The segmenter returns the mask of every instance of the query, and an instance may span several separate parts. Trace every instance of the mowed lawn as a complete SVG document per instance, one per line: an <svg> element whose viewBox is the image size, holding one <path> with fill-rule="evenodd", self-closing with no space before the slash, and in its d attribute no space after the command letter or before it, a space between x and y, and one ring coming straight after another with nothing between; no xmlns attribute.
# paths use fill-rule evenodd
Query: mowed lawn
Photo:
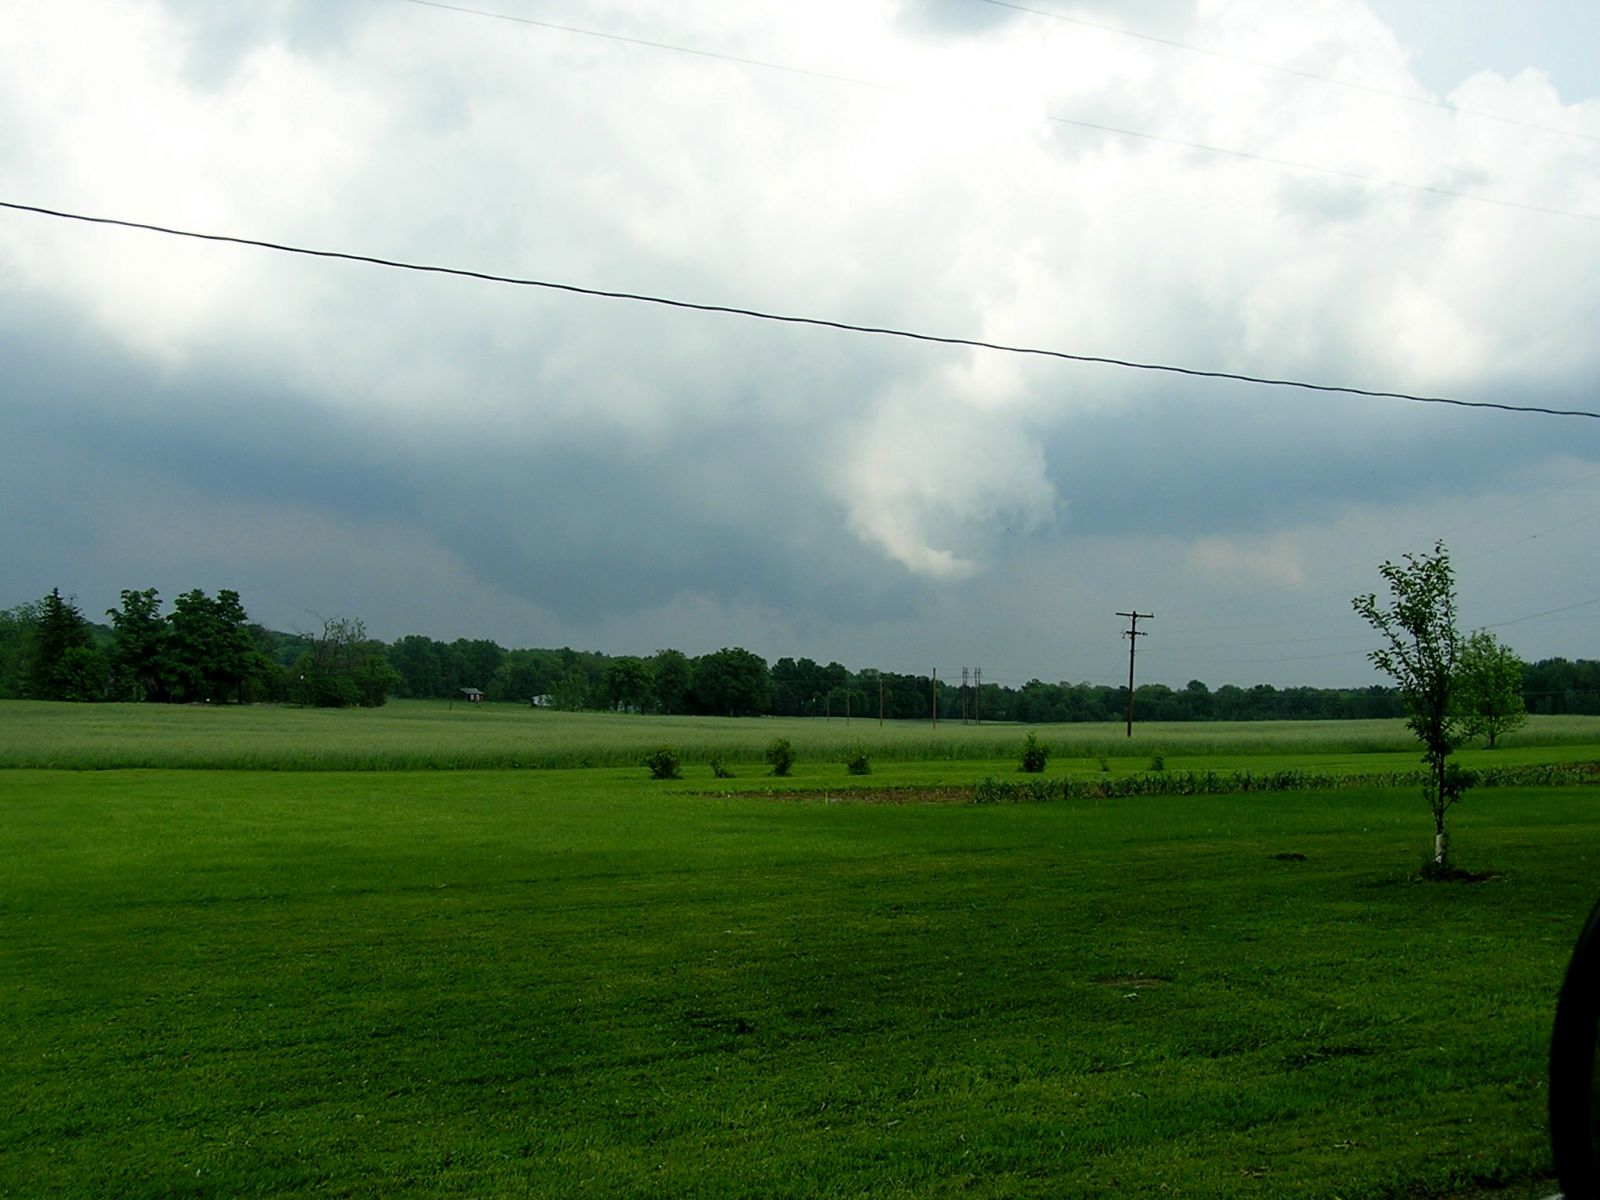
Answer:
<svg viewBox="0 0 1600 1200"><path fill-rule="evenodd" d="M1600 887L1600 791L1586 787L1473 793L1453 821L1460 861L1498 874L1476 885L1418 882L1430 817L1411 789L1017 805L878 805L701 794L711 781L652 783L641 770L329 773L0 771L0 1196L1039 1196L1364 1197L1430 1194L1546 1173L1544 1071L1552 1004L1572 941ZM725 786L762 786L753 768Z"/></svg>

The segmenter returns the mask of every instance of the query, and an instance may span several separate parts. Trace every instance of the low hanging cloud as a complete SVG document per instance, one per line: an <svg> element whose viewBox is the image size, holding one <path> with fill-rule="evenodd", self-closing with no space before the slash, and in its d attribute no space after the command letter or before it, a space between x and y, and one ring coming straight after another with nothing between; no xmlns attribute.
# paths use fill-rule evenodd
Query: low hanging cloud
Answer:
<svg viewBox="0 0 1600 1200"><path fill-rule="evenodd" d="M1299 547L1291 536L1280 534L1269 538L1248 540L1216 538L1199 539L1190 548L1191 559L1202 572L1214 578L1252 578L1290 588L1300 588L1305 582L1306 570Z"/></svg>

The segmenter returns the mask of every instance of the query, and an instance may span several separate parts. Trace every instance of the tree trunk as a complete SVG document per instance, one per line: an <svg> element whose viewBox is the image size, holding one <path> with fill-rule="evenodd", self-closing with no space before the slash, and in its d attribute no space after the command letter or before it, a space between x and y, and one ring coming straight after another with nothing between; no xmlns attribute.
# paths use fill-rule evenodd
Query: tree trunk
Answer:
<svg viewBox="0 0 1600 1200"><path fill-rule="evenodd" d="M1436 832L1434 860L1435 864L1441 867L1448 867L1448 834L1442 831Z"/></svg>

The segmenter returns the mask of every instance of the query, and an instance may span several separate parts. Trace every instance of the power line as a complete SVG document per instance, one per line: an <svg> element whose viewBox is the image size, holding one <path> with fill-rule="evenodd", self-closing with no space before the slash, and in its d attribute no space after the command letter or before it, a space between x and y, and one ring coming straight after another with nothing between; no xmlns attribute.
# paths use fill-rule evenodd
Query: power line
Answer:
<svg viewBox="0 0 1600 1200"><path fill-rule="evenodd" d="M1439 531L1433 537L1440 538L1506 514L1565 490L1590 483L1600 478L1600 472L1559 484L1501 508ZM1599 510L1524 535L1506 543L1487 549L1452 555L1452 561L1471 563L1600 516ZM1314 572L1305 576L1301 583L1317 582L1344 576L1353 570L1371 571L1372 558L1364 558ZM1317 638L1288 639L1270 642L1253 641L1191 647L1199 650L1228 649L1241 645L1269 645L1338 640L1337 636ZM1298 604L1287 605L1280 599L1242 606L1246 613L1282 613L1304 607ZM1169 627L1168 633L1199 632L1210 634L1217 626L1216 622ZM1224 628L1233 629L1242 607L1235 603L1229 606L1230 620ZM1295 618L1284 618L1274 624L1298 622Z"/></svg>
<svg viewBox="0 0 1600 1200"><path fill-rule="evenodd" d="M905 90L898 87L865 79L652 40L442 2L438 0L400 0L405 3L461 14L493 19L648 48L669 51L741 65L784 72L802 76L895 92Z"/></svg>
<svg viewBox="0 0 1600 1200"><path fill-rule="evenodd" d="M1561 491L1588 483L1600 478L1600 471L1580 478L1559 484L1502 508L1440 531L1439 537L1447 536L1516 510Z"/></svg>
<svg viewBox="0 0 1600 1200"><path fill-rule="evenodd" d="M1063 22L1091 28L1126 38L1136 39L1195 54L1202 55L1420 106L1581 140L1600 143L1600 137L1480 110L1468 109L1424 96L1417 96L1230 53L1064 14L1001 0L978 0L978 2Z"/></svg>
<svg viewBox="0 0 1600 1200"><path fill-rule="evenodd" d="M1525 212L1600 223L1600 214L1495 198L1433 185L1421 184L1257 153L1045 112L1044 119L1055 124L1294 170L1315 173L1377 186L1395 188ZM400 2L460 14L487 18L797 75L902 95L912 93L910 88L862 78L629 36L431 0L400 0ZM1013 5L1002 5L1040 15L1057 15ZM1306 74L1287 68L1280 68L1292 74Z"/></svg>
<svg viewBox="0 0 1600 1200"><path fill-rule="evenodd" d="M1544 611L1483 626L1484 629L1490 629L1499 628L1594 605L1600 603L1600 596L1587 600Z"/></svg>
<svg viewBox="0 0 1600 1200"><path fill-rule="evenodd" d="M1046 119L1054 123L1256 162L1310 172L1381 186L1403 189L1515 210L1600 223L1600 214L1500 199L1446 188L1367 175L1357 172L1275 157L1268 155L1053 115L1046 114Z"/></svg>
<svg viewBox="0 0 1600 1200"><path fill-rule="evenodd" d="M1489 549L1451 555L1454 562L1472 563L1489 556L1538 539L1542 536L1591 520L1600 515L1597 511L1533 532ZM1341 634L1320 637L1285 639L1270 641L1252 640L1248 642L1222 643L1188 647L1192 650L1232 649L1237 646L1282 645L1343 640ZM1600 476L1589 476L1547 490L1529 499L1444 531L1439 536L1467 527L1518 508L1568 487L1580 485ZM1353 570L1371 571L1371 559L1363 559L1318 572L1306 577L1306 582L1335 578ZM1246 612L1278 612L1293 611L1302 605L1286 605L1280 601L1269 601L1262 604L1244 607ZM1168 632L1207 632L1217 627L1213 624L1178 626ZM1241 607L1233 604L1229 610L1230 616L1237 618ZM1301 623L1292 617L1274 623ZM1233 628L1231 623L1225 628Z"/></svg>
<svg viewBox="0 0 1600 1200"><path fill-rule="evenodd" d="M931 344L955 346L1188 377L1317 392L1516 413L1600 419L1600 412L1422 395L1211 370L1016 345L966 337L938 335L884 326L872 326L842 321L608 289L346 252L318 249L232 235L209 233L103 216L96 216L0 200L0 208L77 222L137 230L175 237L258 248L289 254L358 263L601 298L635 302L692 311L736 316L765 321L888 337Z"/></svg>

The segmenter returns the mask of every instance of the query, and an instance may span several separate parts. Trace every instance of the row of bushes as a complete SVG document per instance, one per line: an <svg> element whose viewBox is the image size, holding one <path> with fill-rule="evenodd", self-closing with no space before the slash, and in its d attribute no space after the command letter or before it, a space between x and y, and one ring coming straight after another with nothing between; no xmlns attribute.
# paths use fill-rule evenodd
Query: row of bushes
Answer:
<svg viewBox="0 0 1600 1200"><path fill-rule="evenodd" d="M662 746L646 755L644 762L654 779L678 779L682 778L680 754L673 747ZM771 775L779 777L789 776L797 756L791 742L786 738L777 738L765 749L763 757L771 766ZM848 773L852 775L863 776L871 773L870 759L864 747L858 746L847 752L844 762ZM708 762L715 778L731 778L735 775L721 754L713 754Z"/></svg>
<svg viewBox="0 0 1600 1200"><path fill-rule="evenodd" d="M1017 780L985 779L973 787L972 804L1034 803L1071 799L1101 799L1144 796L1224 795L1242 793L1422 786L1426 774L1419 770L1358 774L1348 774L1289 769L1265 772L1159 771L1117 778L1072 778ZM1562 786L1600 783L1600 762L1491 767L1470 774L1469 787L1542 786Z"/></svg>

